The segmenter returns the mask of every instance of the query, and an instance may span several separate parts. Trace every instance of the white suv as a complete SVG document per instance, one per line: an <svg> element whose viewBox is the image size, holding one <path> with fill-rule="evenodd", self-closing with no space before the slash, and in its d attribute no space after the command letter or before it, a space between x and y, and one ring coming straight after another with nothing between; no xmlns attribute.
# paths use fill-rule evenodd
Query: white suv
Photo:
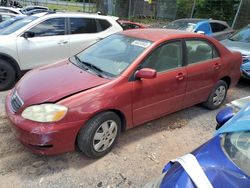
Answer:
<svg viewBox="0 0 250 188"><path fill-rule="evenodd" d="M0 90L6 90L13 86L15 82L20 76L21 70L27 70L61 60L72 56L99 40L107 36L116 32L122 31L122 27L117 22L118 18L116 17L93 14L77 13L60 13L51 12L49 13L42 13L27 17L6 28L0 32Z"/></svg>

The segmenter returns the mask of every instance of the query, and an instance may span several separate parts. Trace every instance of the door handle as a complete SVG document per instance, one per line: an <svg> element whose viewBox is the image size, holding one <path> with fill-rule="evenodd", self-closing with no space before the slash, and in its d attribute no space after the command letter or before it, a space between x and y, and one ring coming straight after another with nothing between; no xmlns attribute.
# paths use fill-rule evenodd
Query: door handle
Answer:
<svg viewBox="0 0 250 188"><path fill-rule="evenodd" d="M219 70L221 66L221 64L219 63L215 63L213 66L214 70Z"/></svg>
<svg viewBox="0 0 250 188"><path fill-rule="evenodd" d="M60 41L56 44L63 45L64 45L68 43L68 41L62 40L64 41Z"/></svg>
<svg viewBox="0 0 250 188"><path fill-rule="evenodd" d="M178 73L178 75L176 75L176 79L180 81L184 80L185 76L183 73Z"/></svg>

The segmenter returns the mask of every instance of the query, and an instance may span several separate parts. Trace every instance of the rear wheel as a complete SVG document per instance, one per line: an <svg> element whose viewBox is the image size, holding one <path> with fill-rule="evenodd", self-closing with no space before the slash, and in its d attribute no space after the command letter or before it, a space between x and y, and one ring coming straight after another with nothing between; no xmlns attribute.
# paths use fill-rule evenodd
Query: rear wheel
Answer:
<svg viewBox="0 0 250 188"><path fill-rule="evenodd" d="M11 88L15 84L16 76L16 72L13 66L7 61L0 59L0 91L6 90Z"/></svg>
<svg viewBox="0 0 250 188"><path fill-rule="evenodd" d="M116 142L121 130L121 121L118 115L113 112L109 111L99 114L87 122L85 126L81 128L77 138L77 144L80 150L89 157L94 158L99 158L105 155L111 150L115 143Z"/></svg>
<svg viewBox="0 0 250 188"><path fill-rule="evenodd" d="M225 99L227 94L228 86L226 82L222 80L220 80L216 85L213 90L210 94L208 100L204 103L202 104L209 109L215 109L219 108L224 101Z"/></svg>

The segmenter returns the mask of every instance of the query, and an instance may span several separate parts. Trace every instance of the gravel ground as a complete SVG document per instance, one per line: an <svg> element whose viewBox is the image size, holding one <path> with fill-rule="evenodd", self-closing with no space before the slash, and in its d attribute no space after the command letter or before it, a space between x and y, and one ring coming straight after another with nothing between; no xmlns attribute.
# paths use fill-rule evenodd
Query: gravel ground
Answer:
<svg viewBox="0 0 250 188"><path fill-rule="evenodd" d="M109 154L102 158L97 160L88 159L78 151L57 156L50 157L34 155L27 149L20 144L14 137L10 129L4 113L4 99L7 92L1 92L0 95L0 159L0 183L1 187L51 187L55 188L68 187L136 187L140 187L160 174L163 167L168 161L178 156L188 153L207 140L213 135L215 124L215 116L218 110L212 111L207 110L198 105L167 116L130 130L121 135L118 143L113 150ZM237 86L229 91L226 102L249 95L250 93L250 83L246 80L241 80Z"/></svg>

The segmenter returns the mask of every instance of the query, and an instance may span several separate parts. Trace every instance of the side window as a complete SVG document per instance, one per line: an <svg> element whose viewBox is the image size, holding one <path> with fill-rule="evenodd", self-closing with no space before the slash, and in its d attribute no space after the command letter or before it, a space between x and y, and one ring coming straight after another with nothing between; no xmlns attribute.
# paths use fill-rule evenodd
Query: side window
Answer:
<svg viewBox="0 0 250 188"><path fill-rule="evenodd" d="M85 18L70 18L70 22L71 34L75 34L92 33L97 33L98 31L97 32L97 27L95 19Z"/></svg>
<svg viewBox="0 0 250 188"><path fill-rule="evenodd" d="M13 17L9 15L2 15L2 21L5 21Z"/></svg>
<svg viewBox="0 0 250 188"><path fill-rule="evenodd" d="M60 35L64 35L65 33L65 18L51 18L53 19L49 19L37 25L29 30L35 34L35 37L51 36Z"/></svg>
<svg viewBox="0 0 250 188"><path fill-rule="evenodd" d="M100 27L99 31L103 31L109 28L111 25L107 20L97 19L96 20L100 25L101 29Z"/></svg>
<svg viewBox="0 0 250 188"><path fill-rule="evenodd" d="M187 56L188 64L192 64L197 63L208 60L218 57L218 53L216 49L211 45L204 41L196 40L189 40L191 41L186 41L187 52Z"/></svg>
<svg viewBox="0 0 250 188"><path fill-rule="evenodd" d="M212 22L210 23L211 27L213 33L218 32L220 32L226 30L228 27L224 25L219 23Z"/></svg>
<svg viewBox="0 0 250 188"><path fill-rule="evenodd" d="M180 41L176 42L173 42L165 44L157 48L143 63L141 67L142 68L150 68L154 69L158 72L162 72L182 66L182 45Z"/></svg>

